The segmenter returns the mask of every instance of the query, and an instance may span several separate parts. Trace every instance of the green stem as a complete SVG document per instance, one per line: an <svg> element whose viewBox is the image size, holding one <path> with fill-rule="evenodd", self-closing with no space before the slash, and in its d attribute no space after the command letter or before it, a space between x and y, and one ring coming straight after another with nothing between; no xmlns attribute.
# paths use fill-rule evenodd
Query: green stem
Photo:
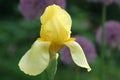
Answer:
<svg viewBox="0 0 120 80"><path fill-rule="evenodd" d="M100 73L101 77L100 75L100 80L104 80L104 60L105 46L105 27L104 23L105 25L106 15L106 6L107 5L103 4L102 13L102 33L101 46L101 62L100 69L101 67L100 71L101 69Z"/></svg>
<svg viewBox="0 0 120 80"><path fill-rule="evenodd" d="M79 79L80 75L80 68L78 67L76 67L76 76L75 80L79 80L80 78Z"/></svg>
<svg viewBox="0 0 120 80"><path fill-rule="evenodd" d="M48 67L46 71L47 71L48 76L49 80L54 80L54 78L57 68L57 59L55 58L53 59L51 59L51 60Z"/></svg>

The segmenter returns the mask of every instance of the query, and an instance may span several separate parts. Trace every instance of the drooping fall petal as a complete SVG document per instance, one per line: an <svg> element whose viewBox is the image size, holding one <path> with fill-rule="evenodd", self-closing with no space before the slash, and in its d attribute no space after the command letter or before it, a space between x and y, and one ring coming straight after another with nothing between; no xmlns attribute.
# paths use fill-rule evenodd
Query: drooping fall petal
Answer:
<svg viewBox="0 0 120 80"><path fill-rule="evenodd" d="M79 67L87 68L88 72L89 71L91 70L90 66L89 66L83 51L79 44L77 42L73 41L70 41L63 43L70 48L70 50L72 58L76 65L81 66Z"/></svg>
<svg viewBox="0 0 120 80"><path fill-rule="evenodd" d="M43 41L45 42L37 40L36 40L32 46L30 50L27 51L20 61L19 64L20 69L25 73L31 75L35 75L39 74L44 71L47 67L49 63L50 58L49 54L49 50L50 42L47 42Z"/></svg>

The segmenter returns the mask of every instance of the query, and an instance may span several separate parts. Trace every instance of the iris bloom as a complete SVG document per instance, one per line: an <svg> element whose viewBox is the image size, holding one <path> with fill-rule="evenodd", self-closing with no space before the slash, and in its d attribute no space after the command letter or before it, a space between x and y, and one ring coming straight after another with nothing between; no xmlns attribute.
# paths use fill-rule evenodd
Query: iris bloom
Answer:
<svg viewBox="0 0 120 80"><path fill-rule="evenodd" d="M72 58L76 65L81 66L79 67L87 68L88 71L92 70L91 69L88 64L86 58L82 49L78 43L73 40L75 40L74 38L70 38L71 30L71 25L72 23L70 15L63 9L58 6L54 4L55 5L48 6L43 14L40 19L42 24L40 34L40 38L39 38L34 42L32 46L25 54L20 61L19 64L20 69L25 73L31 75L37 75L41 73L46 69L49 64L50 60L55 57L57 53L64 45L69 47L70 49L71 54Z"/></svg>

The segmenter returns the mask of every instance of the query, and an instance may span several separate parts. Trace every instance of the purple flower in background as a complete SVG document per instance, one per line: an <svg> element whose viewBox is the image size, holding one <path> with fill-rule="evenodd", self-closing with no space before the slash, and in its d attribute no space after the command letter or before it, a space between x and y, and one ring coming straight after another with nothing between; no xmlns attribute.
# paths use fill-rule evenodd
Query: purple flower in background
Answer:
<svg viewBox="0 0 120 80"><path fill-rule="evenodd" d="M112 21L107 21L105 24L105 44L112 47L117 48L115 47L120 48L120 22L115 21L111 20ZM96 39L97 37L97 41L100 45L101 41L102 29L101 27L97 30Z"/></svg>
<svg viewBox="0 0 120 80"><path fill-rule="evenodd" d="M66 64L73 65L74 63L71 56L69 48L65 46L65 47L62 48L60 52L61 56L60 58L62 59L60 60Z"/></svg>
<svg viewBox="0 0 120 80"><path fill-rule="evenodd" d="M64 0L20 0L19 7L19 9L22 14L26 19L30 19L31 20L36 18L40 19L39 18L43 13L45 9L48 5L56 4L62 7L63 8L65 8L66 4L66 1Z"/></svg>
<svg viewBox="0 0 120 80"><path fill-rule="evenodd" d="M120 5L120 0L114 0L115 3L119 5Z"/></svg>
<svg viewBox="0 0 120 80"><path fill-rule="evenodd" d="M76 35L76 36L73 37L76 38L76 42L78 42L82 48L84 52L89 63L94 63L96 58L96 51L94 45L95 44L92 44L89 40L84 37ZM73 63L74 65L74 63L71 57L69 48L65 46L66 47L62 48L60 53L61 55L61 59L64 63L72 65Z"/></svg>
<svg viewBox="0 0 120 80"><path fill-rule="evenodd" d="M99 3L105 3L106 5L110 5L114 0L87 0L88 2Z"/></svg>

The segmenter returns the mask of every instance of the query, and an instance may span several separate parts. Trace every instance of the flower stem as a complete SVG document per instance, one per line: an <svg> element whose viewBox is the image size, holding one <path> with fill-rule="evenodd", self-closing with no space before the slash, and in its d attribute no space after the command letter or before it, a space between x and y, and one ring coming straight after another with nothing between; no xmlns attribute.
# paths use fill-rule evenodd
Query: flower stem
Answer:
<svg viewBox="0 0 120 80"><path fill-rule="evenodd" d="M107 5L103 4L102 13L102 32L101 45L101 64L100 69L101 67L100 72L100 76L101 74L100 79L100 80L104 80L104 60L105 46L105 28L106 14L106 6Z"/></svg>
<svg viewBox="0 0 120 80"><path fill-rule="evenodd" d="M57 68L57 59L55 57L53 60L52 58L47 69L47 72L49 80L54 80L54 78Z"/></svg>
<svg viewBox="0 0 120 80"><path fill-rule="evenodd" d="M79 79L80 75L80 70L79 72L80 68L78 67L76 67L76 76L75 80L79 80L80 78Z"/></svg>

